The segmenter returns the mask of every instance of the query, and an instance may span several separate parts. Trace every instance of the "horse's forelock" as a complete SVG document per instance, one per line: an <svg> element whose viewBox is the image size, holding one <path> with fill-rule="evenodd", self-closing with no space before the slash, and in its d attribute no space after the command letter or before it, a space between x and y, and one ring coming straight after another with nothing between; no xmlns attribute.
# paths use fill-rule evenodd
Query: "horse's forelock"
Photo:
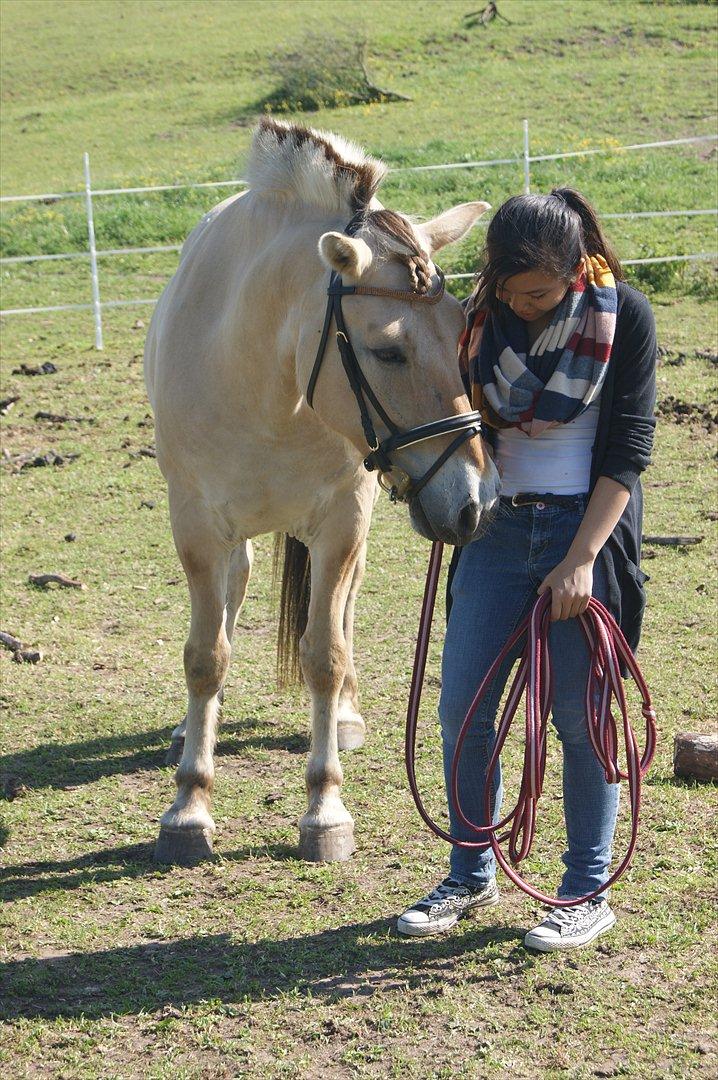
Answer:
<svg viewBox="0 0 718 1080"><path fill-rule="evenodd" d="M431 274L427 254L421 246L410 221L401 214L391 210L381 209L368 212L365 222L369 229L373 227L391 240L399 242L399 250L392 244L387 245L390 252L408 267L412 288L415 292L424 293L429 290L431 283Z"/></svg>

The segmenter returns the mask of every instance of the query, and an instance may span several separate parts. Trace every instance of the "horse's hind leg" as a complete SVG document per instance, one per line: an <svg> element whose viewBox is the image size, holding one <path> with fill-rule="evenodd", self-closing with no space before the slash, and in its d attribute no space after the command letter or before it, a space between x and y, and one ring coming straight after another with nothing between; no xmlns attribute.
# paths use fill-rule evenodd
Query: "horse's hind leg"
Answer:
<svg viewBox="0 0 718 1080"><path fill-rule="evenodd" d="M337 729L339 750L355 749L363 745L365 734L365 723L359 712L357 678L353 655L353 640L355 601L364 575L366 560L366 542L362 547L357 559L345 608L343 625L346 648L346 670L339 698Z"/></svg>
<svg viewBox="0 0 718 1080"><path fill-rule="evenodd" d="M231 646L236 619L245 599L253 560L253 551L251 541L247 540L239 544L232 552L230 557L226 601L225 633ZM187 715L172 732L171 743L165 759L167 765L179 765L184 748ZM221 705L224 695L224 686L218 691L218 699Z"/></svg>
<svg viewBox="0 0 718 1080"><path fill-rule="evenodd" d="M245 601L253 560L253 549L251 541L247 538L231 551L226 602L226 613L225 628L228 639L231 645L236 619Z"/></svg>
<svg viewBox="0 0 718 1080"><path fill-rule="evenodd" d="M155 854L156 861L191 865L211 855L214 824L210 811L214 772L213 754L215 741L219 691L223 685L229 661L230 647L225 628L225 609L230 559L229 551L210 530L210 523L202 521L201 509L192 504L191 508L184 506L180 515L173 515L173 530L178 551L187 575L191 599L191 625L184 652L184 662L188 693L185 740L181 760L175 776L177 795L173 804L163 816Z"/></svg>

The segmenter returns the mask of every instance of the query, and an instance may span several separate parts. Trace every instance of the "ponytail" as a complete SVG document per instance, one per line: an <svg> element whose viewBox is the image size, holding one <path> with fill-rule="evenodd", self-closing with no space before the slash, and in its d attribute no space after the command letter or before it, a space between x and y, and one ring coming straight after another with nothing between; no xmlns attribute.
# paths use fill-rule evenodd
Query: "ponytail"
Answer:
<svg viewBox="0 0 718 1080"><path fill-rule="evenodd" d="M581 222L585 251L587 255L599 254L603 257L609 266L616 280L623 280L624 276L620 262L613 248L607 239L602 229L595 210L585 197L571 187L553 188L550 195L561 200L572 210L577 214Z"/></svg>

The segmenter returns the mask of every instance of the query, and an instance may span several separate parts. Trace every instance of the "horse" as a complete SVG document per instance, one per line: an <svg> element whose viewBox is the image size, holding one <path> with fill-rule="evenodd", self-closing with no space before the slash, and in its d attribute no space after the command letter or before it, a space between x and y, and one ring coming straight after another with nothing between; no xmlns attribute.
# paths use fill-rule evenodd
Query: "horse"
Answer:
<svg viewBox="0 0 718 1080"><path fill-rule="evenodd" d="M252 537L273 531L283 544L278 667L286 679L301 673L311 698L311 740L306 771L308 809L299 821L299 856L312 862L347 859L355 849L353 820L342 801L339 750L359 747L365 739L353 655L353 615L365 564L367 534L380 484L408 505L412 527L422 536L459 545L471 542L497 501L499 477L482 443L457 365L457 342L464 325L460 304L446 292L431 253L464 236L489 205L481 200L456 206L422 225L383 207L375 195L387 168L341 137L266 117L255 130L247 167L248 188L212 208L186 238L177 270L159 300L149 326L145 350L145 382L155 419L157 462L166 482L173 539L188 582L191 605L190 627L183 654L189 703L184 720L171 733L177 795L161 819L155 859L189 866L211 856L215 826L211 814L216 729L236 619L245 598L252 564Z"/></svg>

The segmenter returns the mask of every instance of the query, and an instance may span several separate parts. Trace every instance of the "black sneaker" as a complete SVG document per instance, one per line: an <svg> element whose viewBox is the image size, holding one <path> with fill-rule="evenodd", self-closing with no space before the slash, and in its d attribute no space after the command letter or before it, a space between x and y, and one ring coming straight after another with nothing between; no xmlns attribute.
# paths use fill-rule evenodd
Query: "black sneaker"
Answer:
<svg viewBox="0 0 718 1080"><path fill-rule="evenodd" d="M524 942L526 947L543 952L571 949L585 945L601 934L611 929L616 922L616 918L607 901L595 899L570 908L554 908L537 927L525 935Z"/></svg>
<svg viewBox="0 0 718 1080"><path fill-rule="evenodd" d="M433 891L403 912L397 922L397 930L402 934L412 936L424 936L446 932L461 919L475 909L496 904L499 899L499 891L494 878L485 886L466 885L450 877L440 883Z"/></svg>

